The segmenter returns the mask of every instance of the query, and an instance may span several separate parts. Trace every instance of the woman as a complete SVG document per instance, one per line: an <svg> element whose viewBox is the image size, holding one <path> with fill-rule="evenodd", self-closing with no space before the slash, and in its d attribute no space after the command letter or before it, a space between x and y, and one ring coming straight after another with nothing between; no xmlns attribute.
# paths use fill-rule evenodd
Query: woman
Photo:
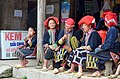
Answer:
<svg viewBox="0 0 120 79"><path fill-rule="evenodd" d="M58 42L59 47L60 45L59 55L57 55L56 59L55 63L56 61L56 65L58 65L54 70L54 72L55 74L62 71L67 68L68 69L70 65L70 63L65 61L67 60L65 59L67 59L69 55L72 50L77 48L78 47L80 43L80 39L82 38L83 34L82 30L78 30L76 33L76 30L74 28L75 24L74 26L75 23L73 19L71 18L69 18L65 20L65 29L63 29L60 31L58 39L59 39Z"/></svg>
<svg viewBox="0 0 120 79"><path fill-rule="evenodd" d="M57 17L52 16L48 18L47 18L45 22L44 23L44 24L47 29L44 34L43 40L43 44L45 56L44 60L43 69L41 70L46 71L48 70L47 65L49 61L50 60L54 58L54 51L58 51L57 50L58 45L57 47L58 33L59 35L58 27L59 21ZM52 64L51 67L53 66Z"/></svg>
<svg viewBox="0 0 120 79"><path fill-rule="evenodd" d="M72 62L71 67L67 72L68 73L74 72L74 68L75 64L77 64L79 69L78 68L78 72L75 76L79 78L80 77L83 75L82 66L84 60L86 60L86 54L90 52L91 51L95 51L93 50L101 44L101 38L97 32L93 29L95 26L95 18L92 16L86 15L88 16L85 16L80 20L78 24L79 24L79 28L83 29L84 35L84 37L82 41L82 45L73 52L73 58Z"/></svg>
<svg viewBox="0 0 120 79"><path fill-rule="evenodd" d="M117 15L114 13L110 12L106 14L105 17L105 22L104 20L106 27L107 25L108 29L105 41L104 42L104 43L97 48L96 47L95 51L90 53L90 55L94 56L92 57L97 57L99 60L98 65L103 64L107 61L112 58L110 54L110 52L112 52L116 54L118 54L119 50L118 34L119 33L117 29L115 27L117 24ZM95 72L91 75L93 77L100 76L100 74L99 70Z"/></svg>
<svg viewBox="0 0 120 79"><path fill-rule="evenodd" d="M26 56L28 56L32 54L34 50L34 49L36 46L37 42L36 29L32 27L29 27L28 32L27 38L26 36L24 39L24 45L19 47L18 48L15 52L15 53L17 56L17 58L18 56L21 62L21 65L15 66L18 68L22 67L26 67L26 64L28 64L28 59L27 61Z"/></svg>

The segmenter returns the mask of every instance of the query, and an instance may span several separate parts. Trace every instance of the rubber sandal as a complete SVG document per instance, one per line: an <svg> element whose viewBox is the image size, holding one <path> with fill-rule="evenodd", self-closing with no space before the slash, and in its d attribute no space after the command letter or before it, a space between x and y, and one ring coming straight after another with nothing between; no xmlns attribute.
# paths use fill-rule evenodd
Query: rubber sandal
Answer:
<svg viewBox="0 0 120 79"><path fill-rule="evenodd" d="M25 67L21 65L18 65L14 67L18 69L20 68L24 68Z"/></svg>
<svg viewBox="0 0 120 79"><path fill-rule="evenodd" d="M109 78L107 79L112 79L117 78L117 75L111 75L107 77Z"/></svg>
<svg viewBox="0 0 120 79"><path fill-rule="evenodd" d="M65 67L60 67L59 70L61 72L65 71L64 68Z"/></svg>
<svg viewBox="0 0 120 79"><path fill-rule="evenodd" d="M75 77L80 78L81 78L81 76L85 75L82 73L77 72L79 73L75 74Z"/></svg>
<svg viewBox="0 0 120 79"><path fill-rule="evenodd" d="M88 75L88 77L100 77L102 75L97 71L92 74L93 75Z"/></svg>
<svg viewBox="0 0 120 79"><path fill-rule="evenodd" d="M53 70L53 65L50 65L48 68L48 70Z"/></svg>
<svg viewBox="0 0 120 79"><path fill-rule="evenodd" d="M49 70L45 67L43 67L42 70L44 72L48 71Z"/></svg>
<svg viewBox="0 0 120 79"><path fill-rule="evenodd" d="M118 75L117 78L120 79L120 75Z"/></svg>
<svg viewBox="0 0 120 79"><path fill-rule="evenodd" d="M58 74L60 72L59 69L55 68L53 71L54 74Z"/></svg>
<svg viewBox="0 0 120 79"><path fill-rule="evenodd" d="M73 71L69 69L70 70L65 71L64 74L66 74L71 73L76 71Z"/></svg>

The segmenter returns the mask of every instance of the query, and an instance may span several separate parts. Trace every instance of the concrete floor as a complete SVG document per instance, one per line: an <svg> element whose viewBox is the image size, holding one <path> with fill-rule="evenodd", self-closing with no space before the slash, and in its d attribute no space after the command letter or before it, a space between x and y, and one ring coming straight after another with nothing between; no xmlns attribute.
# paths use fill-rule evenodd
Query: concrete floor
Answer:
<svg viewBox="0 0 120 79"><path fill-rule="evenodd" d="M17 77L15 78L2 78L5 79L18 79L22 76L26 75L28 78L29 79L63 79L61 78L66 79L76 79L73 74L66 74L66 75L63 73L58 74L56 75L51 72L53 71L44 72L40 70L42 69L36 69L37 64L36 59L29 59L29 63L26 68L22 68L18 69L15 68L16 65L20 64L20 61L18 60L0 60L0 65L8 65L13 67L13 77ZM86 75L93 73L91 72L84 72L85 75L80 78L81 79L109 79L107 77L103 76L99 78L86 77L88 76ZM118 79L120 78L115 78ZM33 75L30 75L31 74Z"/></svg>
<svg viewBox="0 0 120 79"><path fill-rule="evenodd" d="M8 65L14 67L19 64L20 64L20 62L17 58L16 60L0 60L0 65ZM28 62L27 66L37 66L37 64L36 59L28 59L29 63Z"/></svg>

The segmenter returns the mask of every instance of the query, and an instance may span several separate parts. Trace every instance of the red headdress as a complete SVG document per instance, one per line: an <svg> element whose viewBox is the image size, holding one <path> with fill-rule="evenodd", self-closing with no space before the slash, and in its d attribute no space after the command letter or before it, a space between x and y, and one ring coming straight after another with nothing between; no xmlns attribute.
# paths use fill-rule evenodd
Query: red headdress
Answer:
<svg viewBox="0 0 120 79"><path fill-rule="evenodd" d="M73 19L71 18L69 18L65 20L65 23L71 28L73 28L75 23Z"/></svg>
<svg viewBox="0 0 120 79"><path fill-rule="evenodd" d="M94 28L96 23L95 22L95 18L93 16L87 15L88 16L84 16L78 23L78 27L80 28L82 24L88 24L86 25L94 24Z"/></svg>
<svg viewBox="0 0 120 79"><path fill-rule="evenodd" d="M48 26L48 22L51 18L52 19L56 22L57 25L56 26L57 31L59 29L58 24L59 26L59 21L57 17L52 16L48 18L44 21L44 26L48 28L49 28Z"/></svg>
<svg viewBox="0 0 120 79"><path fill-rule="evenodd" d="M111 13L113 12L106 14L105 18L105 22L110 28L112 26L116 26L118 22L117 21L117 17L116 13Z"/></svg>

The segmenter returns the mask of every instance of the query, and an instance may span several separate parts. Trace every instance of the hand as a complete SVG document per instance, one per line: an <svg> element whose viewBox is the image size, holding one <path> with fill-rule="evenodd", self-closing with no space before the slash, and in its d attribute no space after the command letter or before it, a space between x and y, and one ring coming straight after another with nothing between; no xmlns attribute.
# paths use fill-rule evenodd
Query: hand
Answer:
<svg viewBox="0 0 120 79"><path fill-rule="evenodd" d="M50 46L47 44L42 45L46 48L48 48Z"/></svg>
<svg viewBox="0 0 120 79"><path fill-rule="evenodd" d="M49 45L49 48L53 50L54 50L56 49L52 46L54 45Z"/></svg>
<svg viewBox="0 0 120 79"><path fill-rule="evenodd" d="M28 33L27 38L30 38L32 36L29 34Z"/></svg>
<svg viewBox="0 0 120 79"><path fill-rule="evenodd" d="M69 36L66 34L61 38L64 40Z"/></svg>
<svg viewBox="0 0 120 79"><path fill-rule="evenodd" d="M60 49L60 46L59 46L54 50L57 51Z"/></svg>
<svg viewBox="0 0 120 79"><path fill-rule="evenodd" d="M67 34L66 34L59 40L59 44L62 45L65 41L66 37L67 39Z"/></svg>
<svg viewBox="0 0 120 79"><path fill-rule="evenodd" d="M73 51L72 50L72 48L68 45L64 45L64 47L63 48L67 50L69 52Z"/></svg>
<svg viewBox="0 0 120 79"><path fill-rule="evenodd" d="M78 47L80 48L76 48L76 50L79 50L84 48L82 47Z"/></svg>
<svg viewBox="0 0 120 79"><path fill-rule="evenodd" d="M26 36L24 39L25 43L27 40Z"/></svg>
<svg viewBox="0 0 120 79"><path fill-rule="evenodd" d="M100 49L102 45L99 45L99 47Z"/></svg>
<svg viewBox="0 0 120 79"><path fill-rule="evenodd" d="M31 35L29 33L27 36L28 41L30 38L31 40Z"/></svg>

